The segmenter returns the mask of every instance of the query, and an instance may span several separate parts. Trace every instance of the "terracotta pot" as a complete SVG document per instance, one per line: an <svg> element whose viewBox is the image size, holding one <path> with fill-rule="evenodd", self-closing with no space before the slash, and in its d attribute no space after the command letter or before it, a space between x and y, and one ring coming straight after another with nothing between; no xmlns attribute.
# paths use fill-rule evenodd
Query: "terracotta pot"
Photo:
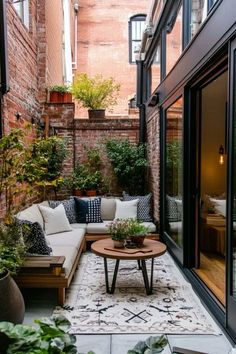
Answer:
<svg viewBox="0 0 236 354"><path fill-rule="evenodd" d="M142 247L144 242L145 236L146 235L141 235L139 236L131 236L127 237L126 242L126 246L127 248L131 248Z"/></svg>
<svg viewBox="0 0 236 354"><path fill-rule="evenodd" d="M71 103L72 101L72 94L69 92L65 92L63 95L63 102L66 103Z"/></svg>
<svg viewBox="0 0 236 354"><path fill-rule="evenodd" d="M114 248L123 248L124 246L124 240L113 240Z"/></svg>
<svg viewBox="0 0 236 354"><path fill-rule="evenodd" d="M24 318L25 308L24 300L22 295L17 285L8 272L4 277L0 278L0 321L7 321L12 322L15 324L22 323Z"/></svg>
<svg viewBox="0 0 236 354"><path fill-rule="evenodd" d="M90 197L95 196L96 196L96 190L87 190L86 192L86 196Z"/></svg>
<svg viewBox="0 0 236 354"><path fill-rule="evenodd" d="M75 196L82 196L83 195L83 191L79 189L75 189L73 193Z"/></svg>
<svg viewBox="0 0 236 354"><path fill-rule="evenodd" d="M101 109L93 110L89 109L91 110L88 110L89 119L105 119L105 109Z"/></svg>
<svg viewBox="0 0 236 354"><path fill-rule="evenodd" d="M51 91L50 93L50 97L49 98L51 103L61 103L65 102L63 100L63 94L60 93L55 91Z"/></svg>

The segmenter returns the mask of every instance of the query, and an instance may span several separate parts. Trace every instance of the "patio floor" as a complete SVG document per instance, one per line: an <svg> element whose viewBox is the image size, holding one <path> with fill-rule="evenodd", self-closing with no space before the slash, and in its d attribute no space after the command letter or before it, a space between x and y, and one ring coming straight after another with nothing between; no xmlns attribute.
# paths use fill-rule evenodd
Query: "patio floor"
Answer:
<svg viewBox="0 0 236 354"><path fill-rule="evenodd" d="M103 334L98 335L82 334L76 336L78 345L79 352L84 354L91 350L92 350L97 354L126 354L128 350L133 348L138 341L147 339L151 334ZM191 335L167 335L169 344L161 354L170 354L172 353L171 349L175 346L198 351L201 351L208 354L231 354L232 345L224 334L220 335ZM53 310L56 305L56 290L48 289L24 289L23 293L26 305L26 311L24 323L31 324L37 319L46 316L51 316Z"/></svg>

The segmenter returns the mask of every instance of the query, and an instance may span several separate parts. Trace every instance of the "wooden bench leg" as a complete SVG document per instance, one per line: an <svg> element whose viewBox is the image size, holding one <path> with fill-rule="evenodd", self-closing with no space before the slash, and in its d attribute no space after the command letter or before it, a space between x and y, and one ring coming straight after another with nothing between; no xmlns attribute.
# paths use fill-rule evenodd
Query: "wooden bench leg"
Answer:
<svg viewBox="0 0 236 354"><path fill-rule="evenodd" d="M83 248L82 251L85 252L86 252L87 246L86 240L84 240Z"/></svg>
<svg viewBox="0 0 236 354"><path fill-rule="evenodd" d="M58 304L61 306L63 306L65 301L65 288L59 288L58 291Z"/></svg>

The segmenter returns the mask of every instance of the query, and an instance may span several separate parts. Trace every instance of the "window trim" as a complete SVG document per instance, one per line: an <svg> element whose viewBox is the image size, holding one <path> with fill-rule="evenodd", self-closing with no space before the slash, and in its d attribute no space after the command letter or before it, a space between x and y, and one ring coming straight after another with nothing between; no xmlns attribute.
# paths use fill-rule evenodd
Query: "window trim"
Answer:
<svg viewBox="0 0 236 354"><path fill-rule="evenodd" d="M25 0L21 1L18 1L12 2L12 5L16 12L18 16L26 28L29 29L29 19L30 15L29 4L29 0ZM20 6L20 10L18 11L15 5L16 4Z"/></svg>
<svg viewBox="0 0 236 354"><path fill-rule="evenodd" d="M128 38L129 42L129 63L131 64L135 64L136 62L137 61L132 61L132 46L133 42L132 35L132 22L138 21L143 22L141 21L145 22L146 20L147 15L143 13L138 13L140 14L136 14L130 17L128 26L129 30L129 34ZM141 39L142 41L142 37L141 35Z"/></svg>

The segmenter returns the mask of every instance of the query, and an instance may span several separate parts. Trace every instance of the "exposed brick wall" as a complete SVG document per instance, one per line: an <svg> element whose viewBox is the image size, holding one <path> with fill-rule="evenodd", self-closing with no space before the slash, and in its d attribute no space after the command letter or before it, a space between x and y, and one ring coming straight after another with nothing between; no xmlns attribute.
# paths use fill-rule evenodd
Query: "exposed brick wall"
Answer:
<svg viewBox="0 0 236 354"><path fill-rule="evenodd" d="M150 106L147 110L147 153L149 165L148 178L147 178L149 186L150 191L152 191L153 195L154 216L155 220L159 221L159 211L160 189L160 131L159 112L157 107L150 108Z"/></svg>
<svg viewBox="0 0 236 354"><path fill-rule="evenodd" d="M44 112L46 117L48 115L50 122L50 126L54 128L57 135L64 137L68 139L68 146L69 152L64 164L64 174L69 175L77 163L86 161L86 152L85 148L91 148L96 147L101 151L103 175L105 176L109 176L109 184L110 188L109 192L113 194L119 194L121 193L115 181L110 164L106 156L104 143L107 139L116 138L126 138L133 142L138 142L139 132L139 121L135 119L131 120L118 119L90 120L74 120L74 104L46 104Z"/></svg>
<svg viewBox="0 0 236 354"><path fill-rule="evenodd" d="M118 1L114 0L99 1L93 0L79 0L78 23L78 71L87 73L92 76L97 74L101 74L105 77L114 77L116 81L122 85L118 97L118 104L114 106L113 113L107 112L108 116L116 115L128 116L128 102L131 97L136 91L136 64L129 64L129 38L128 23L131 16L141 13L147 13L149 2L148 0L122 0ZM87 117L87 111L80 111L76 108L76 118Z"/></svg>

